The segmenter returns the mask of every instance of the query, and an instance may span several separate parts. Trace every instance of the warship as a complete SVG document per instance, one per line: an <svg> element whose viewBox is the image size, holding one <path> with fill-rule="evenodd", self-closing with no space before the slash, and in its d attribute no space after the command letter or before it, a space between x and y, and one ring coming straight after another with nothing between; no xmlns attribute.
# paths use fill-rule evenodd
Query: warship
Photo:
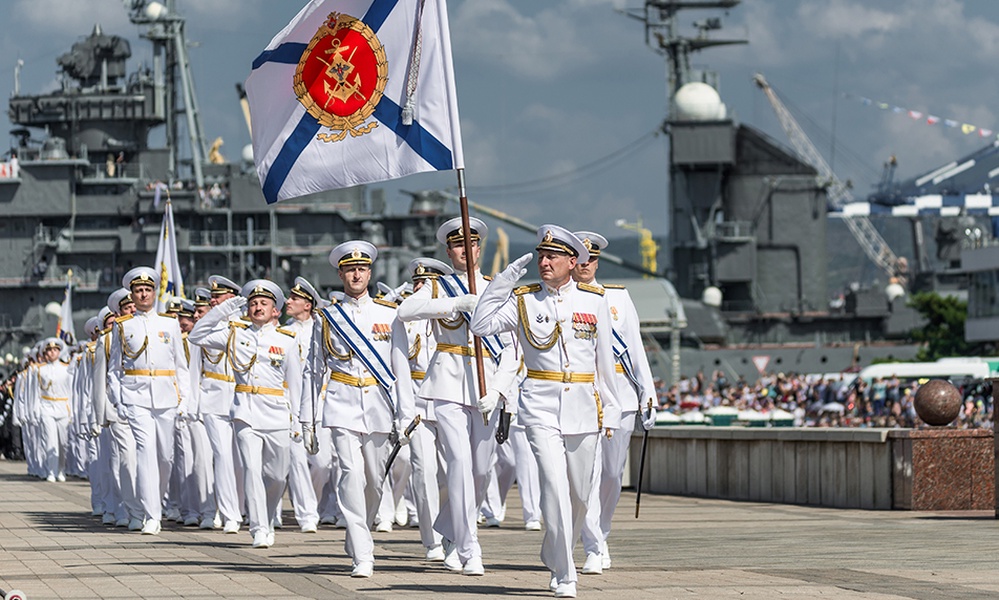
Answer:
<svg viewBox="0 0 999 600"><path fill-rule="evenodd" d="M207 143L200 118L181 17L172 6L139 0L128 3L129 16L152 46L153 65L127 71L132 48L125 38L102 31L100 25L56 59L62 86L50 93L28 94L16 87L7 108L17 142L0 164L0 239L0 354L20 357L23 347L55 331L55 305L63 300L67 281L71 281L75 331L104 305L108 294L119 287L122 275L132 267L154 263L166 201L171 202L184 283L189 295L213 273L239 281L265 276L289 288L296 276L303 275L324 291L340 285L326 259L330 248L345 240L363 238L377 245L380 255L372 277L395 287L411 259L436 250L435 228L448 217L446 199L415 193L407 214L389 214L383 191L363 186L308 196L270 206L265 202L250 155L235 163L222 160L216 144ZM166 138L161 147L153 146L151 139Z"/></svg>
<svg viewBox="0 0 999 600"><path fill-rule="evenodd" d="M435 227L455 212L452 195L442 191L413 193L408 213L390 214L383 190L363 186L266 205L250 155L228 163L204 137L181 18L170 3L128 0L129 17L152 46L153 64L128 72L129 42L96 28L57 60L62 86L45 94L22 94L16 84L7 110L18 142L0 166L0 241L0 355L13 353L55 330L56 308L70 279L77 326L96 312L130 266L153 263L166 200L172 204L185 286L189 291L217 272L238 281L265 276L287 287L301 274L326 292L340 286L325 256L336 243L357 237L373 241L380 251L373 278L394 286L405 278L404 268L412 257L435 253ZM639 311L646 348L656 373L666 384L697 373L724 372L728 378L753 380L763 372L835 373L883 359L910 360L918 351L909 334L921 319L904 301L916 284L961 291L967 280L952 259L967 242L968 222L938 223L937 254L949 258L946 269L933 269L924 258L922 223L912 219L912 273L882 238L885 222L852 219L845 208L856 206L806 141L795 139L793 118L783 114L794 150L729 114L719 94L716 74L691 68L691 53L746 41L714 38L722 19L713 16L696 22L696 35L683 35L678 25L681 12L734 9L741 0L645 0L643 7L624 12L643 24L647 44L667 60L669 109L662 131L669 137L669 232L655 233L639 227L642 251L623 250L624 259L605 252L601 281L626 283ZM830 296L828 241L851 234L886 277L882 285L850 288L841 299ZM940 192L949 183L940 173L896 185L888 176L869 200L870 207L913 206L913 194ZM479 214L533 232L531 224L473 203ZM657 242L663 242L664 269L656 268ZM530 249L498 245L504 253ZM613 249L636 247L632 238Z"/></svg>

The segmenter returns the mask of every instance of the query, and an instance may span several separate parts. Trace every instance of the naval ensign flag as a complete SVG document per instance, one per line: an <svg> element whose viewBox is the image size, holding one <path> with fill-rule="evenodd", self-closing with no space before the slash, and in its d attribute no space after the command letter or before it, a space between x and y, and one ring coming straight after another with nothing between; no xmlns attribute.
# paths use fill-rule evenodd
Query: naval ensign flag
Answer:
<svg viewBox="0 0 999 600"><path fill-rule="evenodd" d="M174 297L184 298L183 281L178 257L176 235L171 202L168 197L164 214L155 262L155 266L160 278L157 288L156 306L157 312L165 312L169 300Z"/></svg>
<svg viewBox="0 0 999 600"><path fill-rule="evenodd" d="M270 203L315 192L392 179L423 171L463 169L463 161L445 0L312 0L271 42L255 60L245 86L250 107L254 156L265 199Z"/></svg>

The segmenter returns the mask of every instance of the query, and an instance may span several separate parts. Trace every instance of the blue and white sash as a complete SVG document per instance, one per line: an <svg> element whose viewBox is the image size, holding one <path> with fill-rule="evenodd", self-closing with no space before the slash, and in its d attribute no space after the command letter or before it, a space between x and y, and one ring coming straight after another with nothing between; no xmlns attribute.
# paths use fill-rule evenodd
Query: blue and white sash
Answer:
<svg viewBox="0 0 999 600"><path fill-rule="evenodd" d="M461 281L457 274L452 274L437 279L449 297L455 298L461 295L467 295L469 293L466 287ZM480 338L482 342L497 365L500 363L500 352L505 348L498 336L494 335ZM471 315L466 312L460 312L469 324L471 320Z"/></svg>
<svg viewBox="0 0 999 600"><path fill-rule="evenodd" d="M390 408L395 412L392 396L393 388L396 378L389 367L367 338L345 312L338 302L329 307L322 309L321 313L352 352L362 363L386 392Z"/></svg>
<svg viewBox="0 0 999 600"><path fill-rule="evenodd" d="M622 366L625 374L635 387L640 394L642 390L642 386L634 372L632 363L629 352L629 348L620 334L612 328L612 347L615 357Z"/></svg>

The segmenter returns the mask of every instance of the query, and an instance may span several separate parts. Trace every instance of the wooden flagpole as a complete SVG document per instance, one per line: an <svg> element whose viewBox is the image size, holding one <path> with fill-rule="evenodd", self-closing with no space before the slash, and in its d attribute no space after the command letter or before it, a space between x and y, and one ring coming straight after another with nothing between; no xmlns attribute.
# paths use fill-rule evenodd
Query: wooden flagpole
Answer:
<svg viewBox="0 0 999 600"><path fill-rule="evenodd" d="M464 178L464 168L458 168L457 175L459 194L459 201L466 266L468 278L468 289L470 294L477 295L475 270L477 266L472 251L472 243L470 227L468 203ZM483 346L481 340L478 336L474 336L473 341L479 391L483 396L486 392L486 386L483 356ZM483 420L487 425L489 415L483 413Z"/></svg>

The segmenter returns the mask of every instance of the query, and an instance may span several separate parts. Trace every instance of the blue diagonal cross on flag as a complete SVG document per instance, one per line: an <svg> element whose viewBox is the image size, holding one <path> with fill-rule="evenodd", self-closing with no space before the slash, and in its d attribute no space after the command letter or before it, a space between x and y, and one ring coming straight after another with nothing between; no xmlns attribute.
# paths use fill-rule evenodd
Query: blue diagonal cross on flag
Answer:
<svg viewBox="0 0 999 600"><path fill-rule="evenodd" d="M321 191L392 179L423 171L462 169L463 160L445 0L313 0L277 35L254 62L245 86L250 107L254 156L265 198L270 203Z"/></svg>

